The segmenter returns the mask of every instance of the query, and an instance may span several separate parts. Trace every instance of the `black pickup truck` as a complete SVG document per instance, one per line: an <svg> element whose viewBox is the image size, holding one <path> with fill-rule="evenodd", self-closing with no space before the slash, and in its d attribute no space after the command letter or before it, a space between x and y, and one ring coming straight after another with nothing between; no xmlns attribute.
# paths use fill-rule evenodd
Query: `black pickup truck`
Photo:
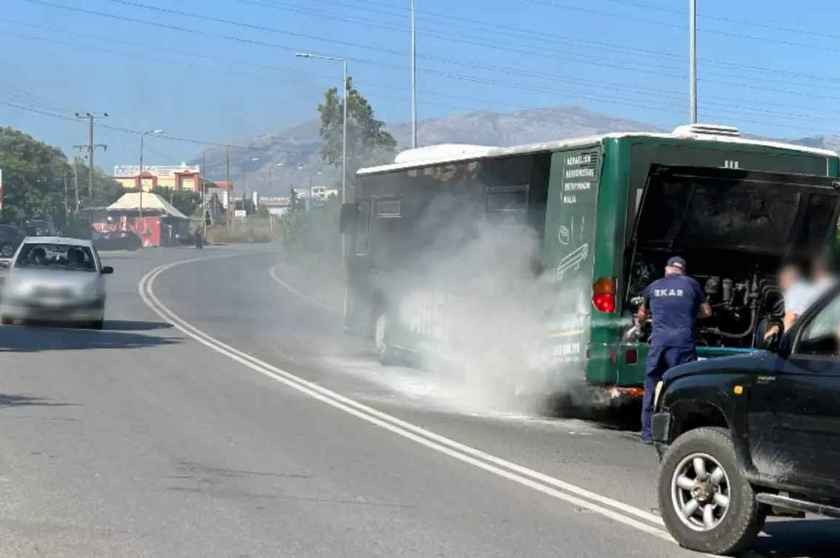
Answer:
<svg viewBox="0 0 840 558"><path fill-rule="evenodd" d="M750 547L769 514L804 516L805 511L840 518L840 286L835 286L810 307L784 337L772 340L768 349L746 355L700 361L673 368L657 386L652 434L661 460L658 484L659 507L668 530L683 547L718 554L733 554Z"/></svg>

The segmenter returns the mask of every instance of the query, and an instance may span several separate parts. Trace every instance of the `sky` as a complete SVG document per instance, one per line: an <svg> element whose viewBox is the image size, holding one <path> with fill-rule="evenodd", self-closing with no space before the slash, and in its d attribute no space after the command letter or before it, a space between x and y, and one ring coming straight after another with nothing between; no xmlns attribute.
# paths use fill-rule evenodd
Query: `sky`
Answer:
<svg viewBox="0 0 840 558"><path fill-rule="evenodd" d="M370 100L380 119L400 123L410 119L408 0L3 0L0 25L0 124L14 126L72 155L73 145L87 142L87 125L73 117L76 112L108 112L96 127L96 141L109 147L96 155L97 165L109 170L116 164L136 164L139 156L139 130L164 129L167 136L146 138L146 164L175 164L195 158L205 144L246 144L248 140L317 117L316 106L326 88L341 85L340 63L296 58L294 52L309 51L349 59L354 85ZM688 0L417 0L417 66L418 118L423 119L481 110L505 112L532 108L574 105L668 129L688 121ZM701 121L735 125L745 132L784 138L840 133L840 68L836 62L840 51L840 4L831 0L803 0L795 4L780 0L698 0L699 105Z"/></svg>

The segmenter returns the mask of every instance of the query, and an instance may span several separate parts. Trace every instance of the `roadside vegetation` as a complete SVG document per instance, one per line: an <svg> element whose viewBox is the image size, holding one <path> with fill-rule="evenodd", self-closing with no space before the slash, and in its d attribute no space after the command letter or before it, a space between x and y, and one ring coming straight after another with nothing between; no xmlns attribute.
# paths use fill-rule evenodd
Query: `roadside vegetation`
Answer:
<svg viewBox="0 0 840 558"><path fill-rule="evenodd" d="M0 167L3 173L2 209L0 219L4 223L21 226L28 219L51 219L58 228L70 233L79 233L87 230L87 226L74 217L76 177L78 181L80 207L96 207L112 204L123 192L122 187L110 177L95 169L93 176L93 192L89 191L89 168L80 160L73 164L60 149L48 145L21 131L8 127L0 127Z"/></svg>
<svg viewBox="0 0 840 558"><path fill-rule="evenodd" d="M341 203L340 196L310 204L309 211L305 207L305 200L297 199L292 193L292 204L289 212L280 219L280 235L285 249L296 267L308 273L338 281L343 280L345 270L342 261L339 221ZM348 199L352 199L353 181L357 170L365 166L392 161L397 145L392 135L384 129L384 122L375 118L374 109L365 97L349 82L348 106L347 159ZM318 107L321 122L320 133L322 140L321 157L324 162L341 169L342 161L343 100L336 87L325 91L324 100ZM340 181L333 186L340 191Z"/></svg>

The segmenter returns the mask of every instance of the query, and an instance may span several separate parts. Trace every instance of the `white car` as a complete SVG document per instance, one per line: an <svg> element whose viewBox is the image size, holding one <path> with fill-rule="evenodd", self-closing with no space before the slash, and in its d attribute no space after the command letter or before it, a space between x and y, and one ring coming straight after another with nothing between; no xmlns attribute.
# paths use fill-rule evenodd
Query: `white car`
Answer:
<svg viewBox="0 0 840 558"><path fill-rule="evenodd" d="M5 283L0 304L0 319L3 324L11 324L17 321L34 321L71 323L99 329L103 326L106 295L103 275L113 273L113 268L101 265L100 258L91 241L60 237L26 237L13 257Z"/></svg>

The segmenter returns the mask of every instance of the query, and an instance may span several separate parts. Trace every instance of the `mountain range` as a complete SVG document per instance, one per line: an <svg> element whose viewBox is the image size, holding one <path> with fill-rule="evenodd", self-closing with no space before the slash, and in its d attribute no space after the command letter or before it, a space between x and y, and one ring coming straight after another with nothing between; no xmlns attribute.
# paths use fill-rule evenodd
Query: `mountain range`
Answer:
<svg viewBox="0 0 840 558"><path fill-rule="evenodd" d="M524 110L507 113L482 111L418 121L418 141L421 146L443 143L463 143L502 146L518 145L614 132L663 131L655 126L641 122L615 117L574 106ZM319 122L313 119L273 134L268 134L246 140L230 150L230 174L238 191L285 195L291 187L305 187L309 185L328 185L337 183L340 174L336 168L326 165L320 158ZM214 180L225 179L225 153L223 148L209 148L192 163L205 162L205 175ZM807 137L783 140L794 143L840 151L840 135ZM405 149L410 143L410 123L390 123L385 126L398 142L398 149Z"/></svg>

